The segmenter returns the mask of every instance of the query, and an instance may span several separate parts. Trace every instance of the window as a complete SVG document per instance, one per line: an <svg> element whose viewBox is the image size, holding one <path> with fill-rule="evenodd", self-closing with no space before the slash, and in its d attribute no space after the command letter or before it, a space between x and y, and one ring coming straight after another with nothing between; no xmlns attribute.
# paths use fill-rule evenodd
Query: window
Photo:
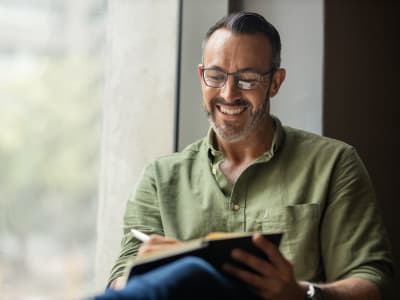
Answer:
<svg viewBox="0 0 400 300"><path fill-rule="evenodd" d="M103 87L103 51L105 39L106 0L0 0L0 167L0 296L5 299L70 299L82 297L90 292L92 282L96 233L96 219L99 161L101 92Z"/></svg>

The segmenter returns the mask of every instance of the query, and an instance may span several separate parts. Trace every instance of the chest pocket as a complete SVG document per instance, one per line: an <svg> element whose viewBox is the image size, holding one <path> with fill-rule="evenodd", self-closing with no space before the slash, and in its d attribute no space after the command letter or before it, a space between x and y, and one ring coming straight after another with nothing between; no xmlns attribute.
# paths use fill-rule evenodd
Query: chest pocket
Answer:
<svg viewBox="0 0 400 300"><path fill-rule="evenodd" d="M280 250L283 254L294 266L295 275L298 280L312 280L319 277L320 271L320 247L319 238L320 208L319 204L303 204L299 205L292 205L281 208L266 210L261 221L261 225L262 231L267 233L278 232L283 232L284 234L280 247Z"/></svg>

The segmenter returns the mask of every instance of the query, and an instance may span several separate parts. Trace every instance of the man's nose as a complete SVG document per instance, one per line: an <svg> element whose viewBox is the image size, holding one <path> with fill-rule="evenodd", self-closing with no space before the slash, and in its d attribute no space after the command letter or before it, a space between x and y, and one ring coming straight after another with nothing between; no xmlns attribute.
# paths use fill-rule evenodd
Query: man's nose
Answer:
<svg viewBox="0 0 400 300"><path fill-rule="evenodd" d="M240 90L236 85L234 76L230 75L231 76L228 76L224 86L221 89L221 95L226 101L231 102L232 102L240 98Z"/></svg>

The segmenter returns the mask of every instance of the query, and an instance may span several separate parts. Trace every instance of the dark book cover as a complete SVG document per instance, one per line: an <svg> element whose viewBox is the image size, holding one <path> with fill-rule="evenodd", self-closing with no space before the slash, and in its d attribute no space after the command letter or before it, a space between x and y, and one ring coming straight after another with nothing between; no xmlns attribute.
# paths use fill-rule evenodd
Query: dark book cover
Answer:
<svg viewBox="0 0 400 300"><path fill-rule="evenodd" d="M194 256L202 258L206 260L217 268L220 268L223 263L228 262L241 267L245 267L230 258L232 250L236 248L242 249L258 257L268 260L268 258L265 253L255 246L252 241L252 233L229 233L225 234L218 234L217 237L211 237L213 234L207 236L207 237L191 241L185 242L180 246L178 248L157 254L138 258L135 260L129 270L128 278L144 273L158 267L174 261L185 256ZM282 233L278 233L274 234L263 234L263 236L278 247L282 237Z"/></svg>

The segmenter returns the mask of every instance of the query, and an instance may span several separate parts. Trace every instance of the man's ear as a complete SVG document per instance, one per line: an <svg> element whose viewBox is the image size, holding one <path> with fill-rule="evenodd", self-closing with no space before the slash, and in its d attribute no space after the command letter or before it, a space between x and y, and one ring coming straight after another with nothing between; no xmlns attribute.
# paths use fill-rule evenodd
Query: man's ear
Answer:
<svg viewBox="0 0 400 300"><path fill-rule="evenodd" d="M202 82L202 78L203 74L202 76L203 71L202 69L203 65L202 64L198 64L198 69L197 67L198 75L201 83Z"/></svg>
<svg viewBox="0 0 400 300"><path fill-rule="evenodd" d="M282 68L280 68L275 71L273 76L272 79L269 95L271 98L275 96L278 92L281 86L281 85L285 79L286 75L286 70Z"/></svg>

